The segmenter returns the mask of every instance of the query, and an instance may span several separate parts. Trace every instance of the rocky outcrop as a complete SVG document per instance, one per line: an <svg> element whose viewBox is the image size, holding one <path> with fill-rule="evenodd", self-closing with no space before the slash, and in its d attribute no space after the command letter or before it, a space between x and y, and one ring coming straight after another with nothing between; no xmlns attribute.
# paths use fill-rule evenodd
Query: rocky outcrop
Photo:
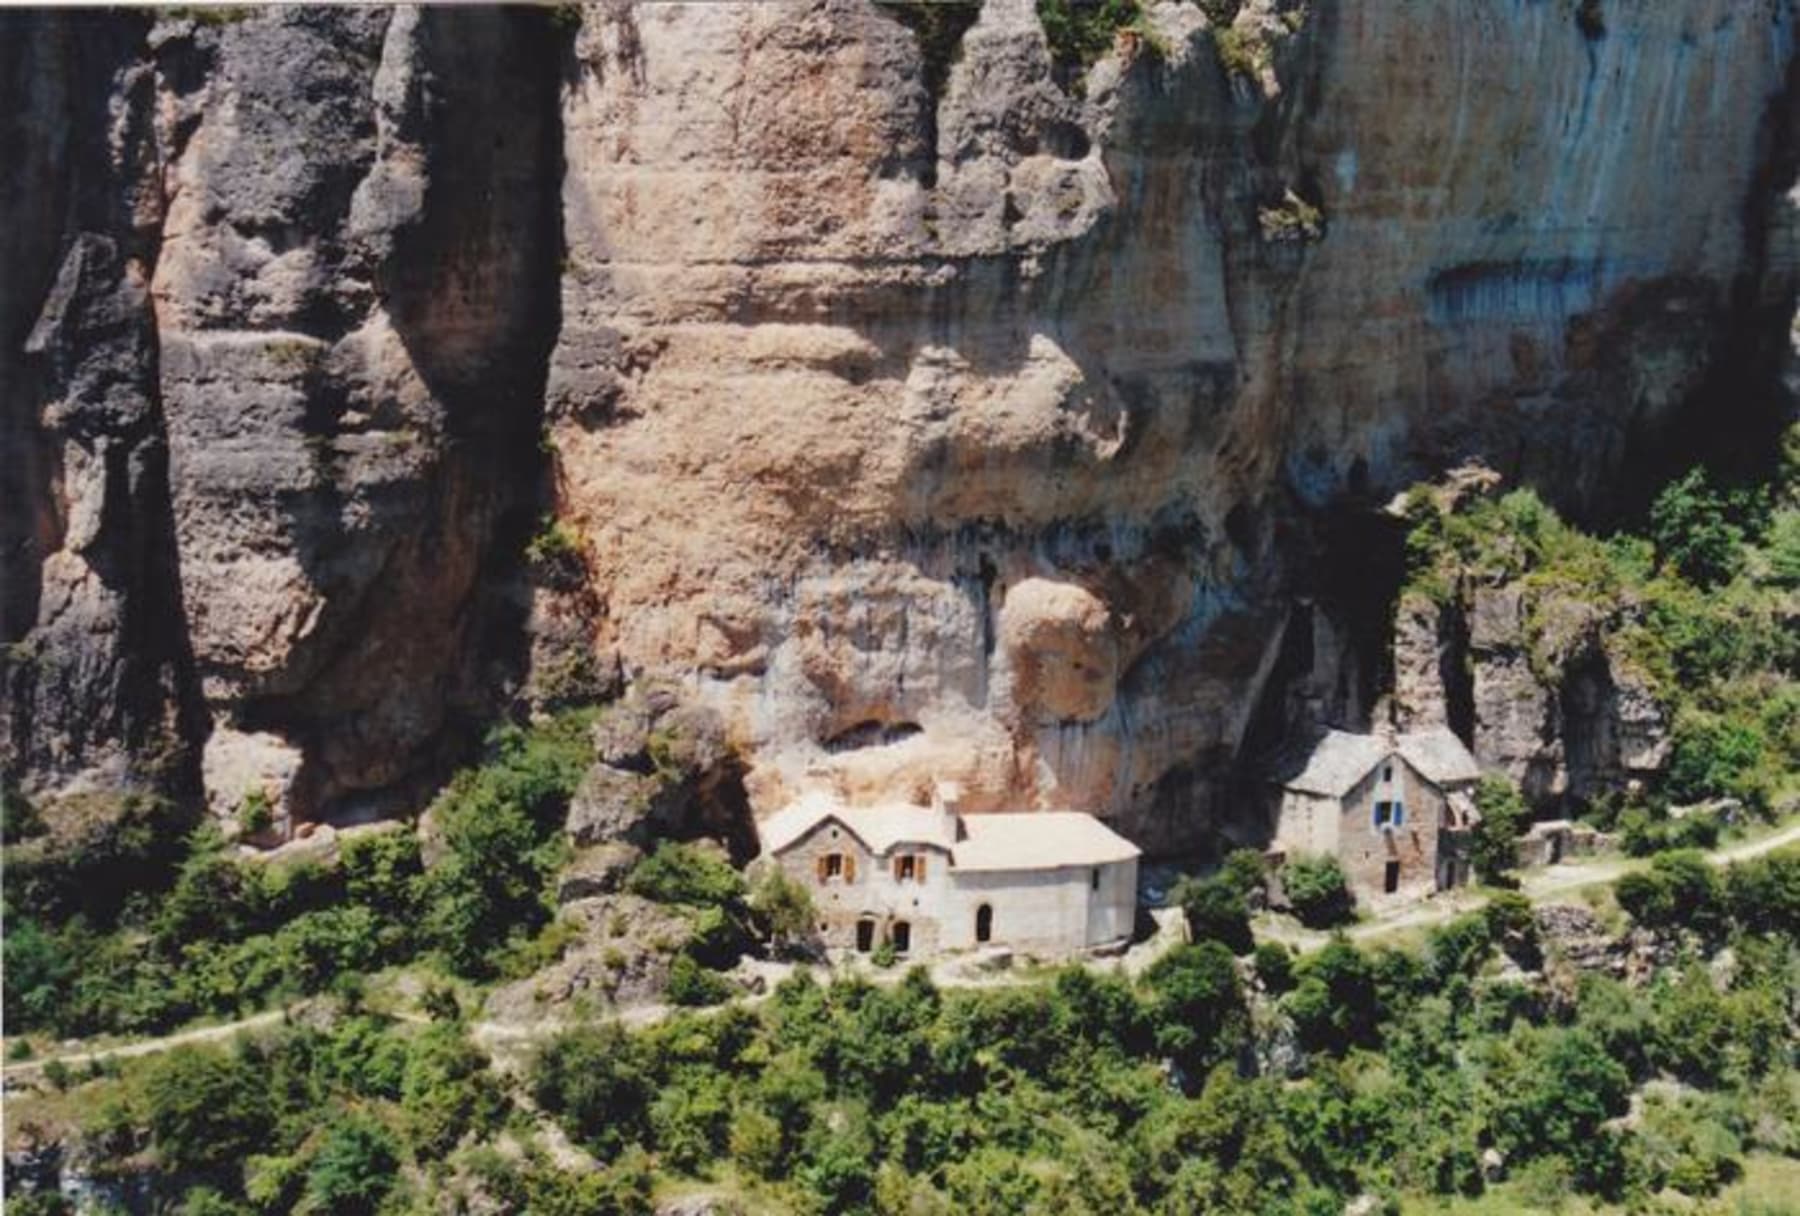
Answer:
<svg viewBox="0 0 1800 1216"><path fill-rule="evenodd" d="M259 787L295 816L352 817L418 805L471 722L518 692L542 705L665 678L713 713L755 811L812 784L884 800L955 779L967 808L1070 805L1099 810L1153 849L1188 844L1223 812L1233 765L1294 716L1366 716L1390 576L1352 521L1400 487L1475 455L1580 515L1711 392L1721 360L1775 368L1796 278L1783 192L1792 182L1794 4L1605 5L1600 29L1563 3L1245 4L1226 59L1199 6L1160 1L1088 71L1057 65L1029 0L988 0L952 47L869 0L794 0L525 10L268 10L240 19L8 16L9 149L45 191L8 186L6 401L6 589L8 769L36 789L121 778L169 742L221 813ZM1476 723L1515 692L1527 709L1495 742L1569 787L1642 751L1628 679L1610 659L1550 709L1498 653L1456 709ZM541 536L533 574L518 559L553 497L565 532ZM1531 739L1591 718L1588 742Z"/></svg>
<svg viewBox="0 0 1800 1216"><path fill-rule="evenodd" d="M505 611L498 544L510 512L535 515L543 364L553 332L557 217L541 184L556 174L551 31L539 16L493 10L287 10L164 19L155 25L37 19L8 51L38 58L14 77L43 88L66 72L74 104L101 111L87 127L36 114L22 135L69 178L66 203L38 239L62 258L24 347L31 384L8 394L8 419L35 412L51 461L42 561L35 619L23 595L9 631L32 661L14 667L11 708L16 770L35 788L118 768L114 751L142 763L153 731L196 753L213 809L228 814L253 789L271 797L280 819L345 809L363 795L421 790L454 717L479 711L491 653L482 634ZM105 45L114 63L88 62Z"/></svg>
<svg viewBox="0 0 1800 1216"><path fill-rule="evenodd" d="M1459 586L1456 599L1442 604L1417 591L1400 598L1394 640L1394 713L1405 728L1444 724L1464 735L1483 767L1510 776L1530 800L1541 805L1567 799L1582 802L1604 793L1635 788L1660 772L1671 748L1671 711L1622 643L1623 620L1634 612L1633 604L1597 604L1573 589L1470 580Z"/></svg>

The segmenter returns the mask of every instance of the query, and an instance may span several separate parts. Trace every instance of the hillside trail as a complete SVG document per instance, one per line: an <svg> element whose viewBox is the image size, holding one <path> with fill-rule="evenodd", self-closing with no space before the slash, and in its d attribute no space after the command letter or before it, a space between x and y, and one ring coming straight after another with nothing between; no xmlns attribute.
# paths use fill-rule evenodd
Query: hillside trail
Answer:
<svg viewBox="0 0 1800 1216"><path fill-rule="evenodd" d="M100 1060L134 1058L184 1046L229 1040L239 1034L279 1025L299 1008L289 1006L230 1021L116 1045L96 1046L55 1056L6 1064L0 1074L6 1083L34 1076L54 1060L74 1070ZM1647 867L1647 859L1616 857L1580 863L1562 863L1523 874L1520 891L1534 903L1550 902ZM1474 892L1458 892L1407 906L1349 927L1345 932L1352 941L1366 944L1442 923L1483 906L1486 897ZM471 1039L497 1056L515 1057L533 1043L569 1027L570 1023L552 1020L524 1023L478 1020L470 1024ZM1009 969L971 970L966 959L935 962L929 967L934 984L942 988L1005 987L1023 980ZM1750 859L1800 842L1800 819L1768 835L1709 851L1705 856L1715 867ZM1137 945L1127 955L1089 960L1093 970L1138 974L1180 938L1166 922L1154 937ZM1257 938L1281 941L1304 952L1317 950L1332 938L1329 933L1301 928L1289 921L1258 920ZM654 1025L682 1011L678 1006L647 1004L617 1010L617 1019L630 1029ZM764 990L739 997L737 1004L752 1007L766 1001L778 979L796 969L792 964L760 964ZM856 970L877 984L898 983L907 969L896 967L881 971ZM419 1013L401 1012L389 1015L401 1021L420 1023L429 1020Z"/></svg>
<svg viewBox="0 0 1800 1216"><path fill-rule="evenodd" d="M1519 891L1534 904L1554 902L1590 888L1610 884L1627 873L1649 868L1649 859L1617 856L1578 862L1563 862L1522 873ZM1485 894L1466 890L1443 894L1424 901L1406 904L1348 927L1343 933L1353 942L1364 944L1401 936L1409 932L1442 924L1485 905ZM1800 819L1765 836L1717 848L1704 854L1710 863L1719 867L1760 856L1800 841ZM1332 936L1330 932L1305 929L1286 919L1258 921L1257 934L1309 952L1323 946Z"/></svg>

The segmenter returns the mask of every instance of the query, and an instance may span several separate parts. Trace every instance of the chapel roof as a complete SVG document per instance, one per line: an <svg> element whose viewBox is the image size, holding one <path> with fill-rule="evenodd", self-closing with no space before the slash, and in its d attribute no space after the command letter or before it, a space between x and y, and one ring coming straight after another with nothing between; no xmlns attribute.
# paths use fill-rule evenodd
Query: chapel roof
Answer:
<svg viewBox="0 0 1800 1216"><path fill-rule="evenodd" d="M1379 734L1360 734L1332 729L1315 738L1309 747L1287 753L1276 765L1276 778L1285 789L1339 798L1350 791L1377 766L1396 753L1431 783L1442 787L1479 778L1480 766L1463 742L1447 727L1437 727L1390 737Z"/></svg>

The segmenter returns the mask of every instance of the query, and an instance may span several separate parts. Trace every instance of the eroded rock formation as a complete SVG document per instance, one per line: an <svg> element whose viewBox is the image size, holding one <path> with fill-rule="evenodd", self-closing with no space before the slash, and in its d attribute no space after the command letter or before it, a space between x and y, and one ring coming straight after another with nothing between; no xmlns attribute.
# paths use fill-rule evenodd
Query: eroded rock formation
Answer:
<svg viewBox="0 0 1800 1216"><path fill-rule="evenodd" d="M1793 304L1793 0L1605 3L1601 30L1560 0L1245 4L1233 46L1258 45L1257 80L1227 70L1199 6L1162 1L1087 72L1056 66L1030 0L987 0L952 49L870 0L585 5L578 24L548 10L272 10L220 25L138 17L9 16L0 73L9 101L5 319L6 615L9 773L37 791L125 779L163 738L218 809L271 782L295 815L339 816L415 806L470 722L505 701L528 670L566 662L586 689L664 677L716 712L759 811L812 782L885 799L955 778L967 805L1092 807L1154 849L1190 841L1228 811L1232 766L1295 715L1351 722L1371 706L1391 578L1356 520L1403 485L1476 455L1580 517L1702 409L1752 408L1732 376L1776 378ZM577 547L556 579L524 579L518 555L551 495Z"/></svg>

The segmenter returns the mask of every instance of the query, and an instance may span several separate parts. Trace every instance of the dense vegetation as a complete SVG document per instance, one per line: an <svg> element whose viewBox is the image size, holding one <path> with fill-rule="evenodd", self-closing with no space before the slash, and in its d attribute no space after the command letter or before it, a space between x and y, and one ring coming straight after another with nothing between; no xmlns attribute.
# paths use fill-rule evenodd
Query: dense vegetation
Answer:
<svg viewBox="0 0 1800 1216"><path fill-rule="evenodd" d="M346 839L335 867L306 861L264 864L242 860L213 829L202 827L170 849L147 802L109 811L115 824L91 841L16 865L8 854L4 1007L9 1033L42 1028L64 1035L160 1030L196 1016L234 1014L330 987L389 964L429 955L455 973L480 978L531 971L556 947L554 933L540 940L554 907L552 882L565 853L561 829L568 799L590 759L591 711L570 711L533 729L503 728L489 740L484 763L461 774L434 803L431 814L441 856L426 870L417 833L399 830Z"/></svg>
<svg viewBox="0 0 1800 1216"><path fill-rule="evenodd" d="M568 931L552 917L568 800L591 759L589 710L502 731L432 805L428 827L346 838L337 863L246 863L213 831L174 832L175 810L149 797L78 808L83 829L54 847L40 808L8 802L5 965L8 1031L138 1033L317 993L303 1018L255 1037L102 1067L45 1066L45 1095L9 1098L9 1123L73 1138L97 1180L142 1178L158 1211L210 1216L295 1212L647 1213L669 1188L701 1182L784 1211L903 1213L1335 1213L1365 1194L1382 1205L1488 1194L1503 1210L1553 1206L1577 1191L1634 1210L1721 1194L1754 1157L1800 1156L1800 853L1773 854L1720 871L1683 845L1710 845L1716 823L1666 815L1668 802L1728 795L1772 809L1793 793L1800 711L1790 599L1800 580L1800 514L1790 475L1770 491L1722 489L1693 473L1660 496L1641 536L1583 537L1523 491L1446 508L1413 496L1411 592L1454 604L1478 580L1519 580L1527 590L1533 661L1550 674L1570 643L1563 610L1579 603L1610 657L1635 665L1672 709L1676 737L1667 781L1638 801L1587 808L1652 860L1619 882L1598 913L1637 934L1612 944L1616 971L1571 966L1521 895L1502 891L1481 910L1427 931L1417 949L1359 949L1341 934L1307 955L1253 936L1252 911L1268 877L1249 851L1174 890L1196 942L1170 950L1138 977L1078 966L992 988L938 988L923 970L783 979L764 1003L676 1013L635 1031L572 1005L573 1024L532 1040L512 1061L490 1059L455 988L409 977L412 1011L376 1012L365 975L394 963L480 985L535 971L560 951ZM754 941L805 958L814 917L805 889L769 871L748 882L711 847L665 841L622 877L625 896L676 910L691 931L669 962L670 1005L720 1006L736 991L716 971ZM1473 861L1487 882L1505 884L1526 806L1508 782L1487 780ZM1352 915L1342 871L1326 859L1295 859L1279 885L1304 923L1330 928ZM8 1197L26 1215L64 1209L43 1193Z"/></svg>
<svg viewBox="0 0 1800 1216"><path fill-rule="evenodd" d="M468 1040L452 998L426 1026L394 1022L344 1004L334 1018L229 1050L186 1048L98 1080L61 1079L85 1098L86 1135L121 1162L147 1152L173 1210L224 1214L274 1211L417 1212L486 1195L507 1210L648 1213L654 1188L686 1175L760 1197L781 1210L828 1212L1336 1213L1355 1195L1479 1195L1497 1182L1522 1205L1576 1190L1630 1203L1667 1189L1703 1197L1733 1180L1747 1152L1800 1153L1800 1084L1794 1070L1793 1002L1800 961L1800 854L1788 852L1718 872L1683 857L1659 858L1647 882L1622 883L1618 899L1675 951L1647 986L1571 971L1552 983L1522 976L1545 958L1529 909L1517 895L1434 930L1421 951L1359 950L1341 938L1302 958L1266 944L1241 964L1217 941L1176 948L1137 981L1070 966L1044 980L988 991L940 990L918 969L888 986L795 973L762 1006L676 1016L639 1032L596 1020L548 1037L516 1078L499 1074ZM527 1097L599 1164L576 1172L537 1149L498 1152L493 1138L535 1144ZM1704 965L1705 951L1730 944L1730 968ZM1621 1121L1635 1092L1640 1114Z"/></svg>
<svg viewBox="0 0 1800 1216"><path fill-rule="evenodd" d="M1725 486L1698 468L1667 486L1654 502L1643 532L1595 538L1568 526L1529 489L1497 497L1473 496L1449 510L1427 489L1416 490L1407 497L1409 591L1448 605L1460 603L1473 585L1517 583L1526 597L1528 657L1542 682L1555 685L1572 653L1583 644L1600 644L1610 661L1641 677L1672 721L1672 748L1661 785L1636 802L1599 800L1586 811L1604 827L1620 826L1646 852L1670 843L1705 844L1705 840L1670 838L1666 807L1729 796L1762 813L1800 796L1800 629L1794 629L1796 591L1800 589L1800 434L1787 435L1779 475L1769 485Z"/></svg>

